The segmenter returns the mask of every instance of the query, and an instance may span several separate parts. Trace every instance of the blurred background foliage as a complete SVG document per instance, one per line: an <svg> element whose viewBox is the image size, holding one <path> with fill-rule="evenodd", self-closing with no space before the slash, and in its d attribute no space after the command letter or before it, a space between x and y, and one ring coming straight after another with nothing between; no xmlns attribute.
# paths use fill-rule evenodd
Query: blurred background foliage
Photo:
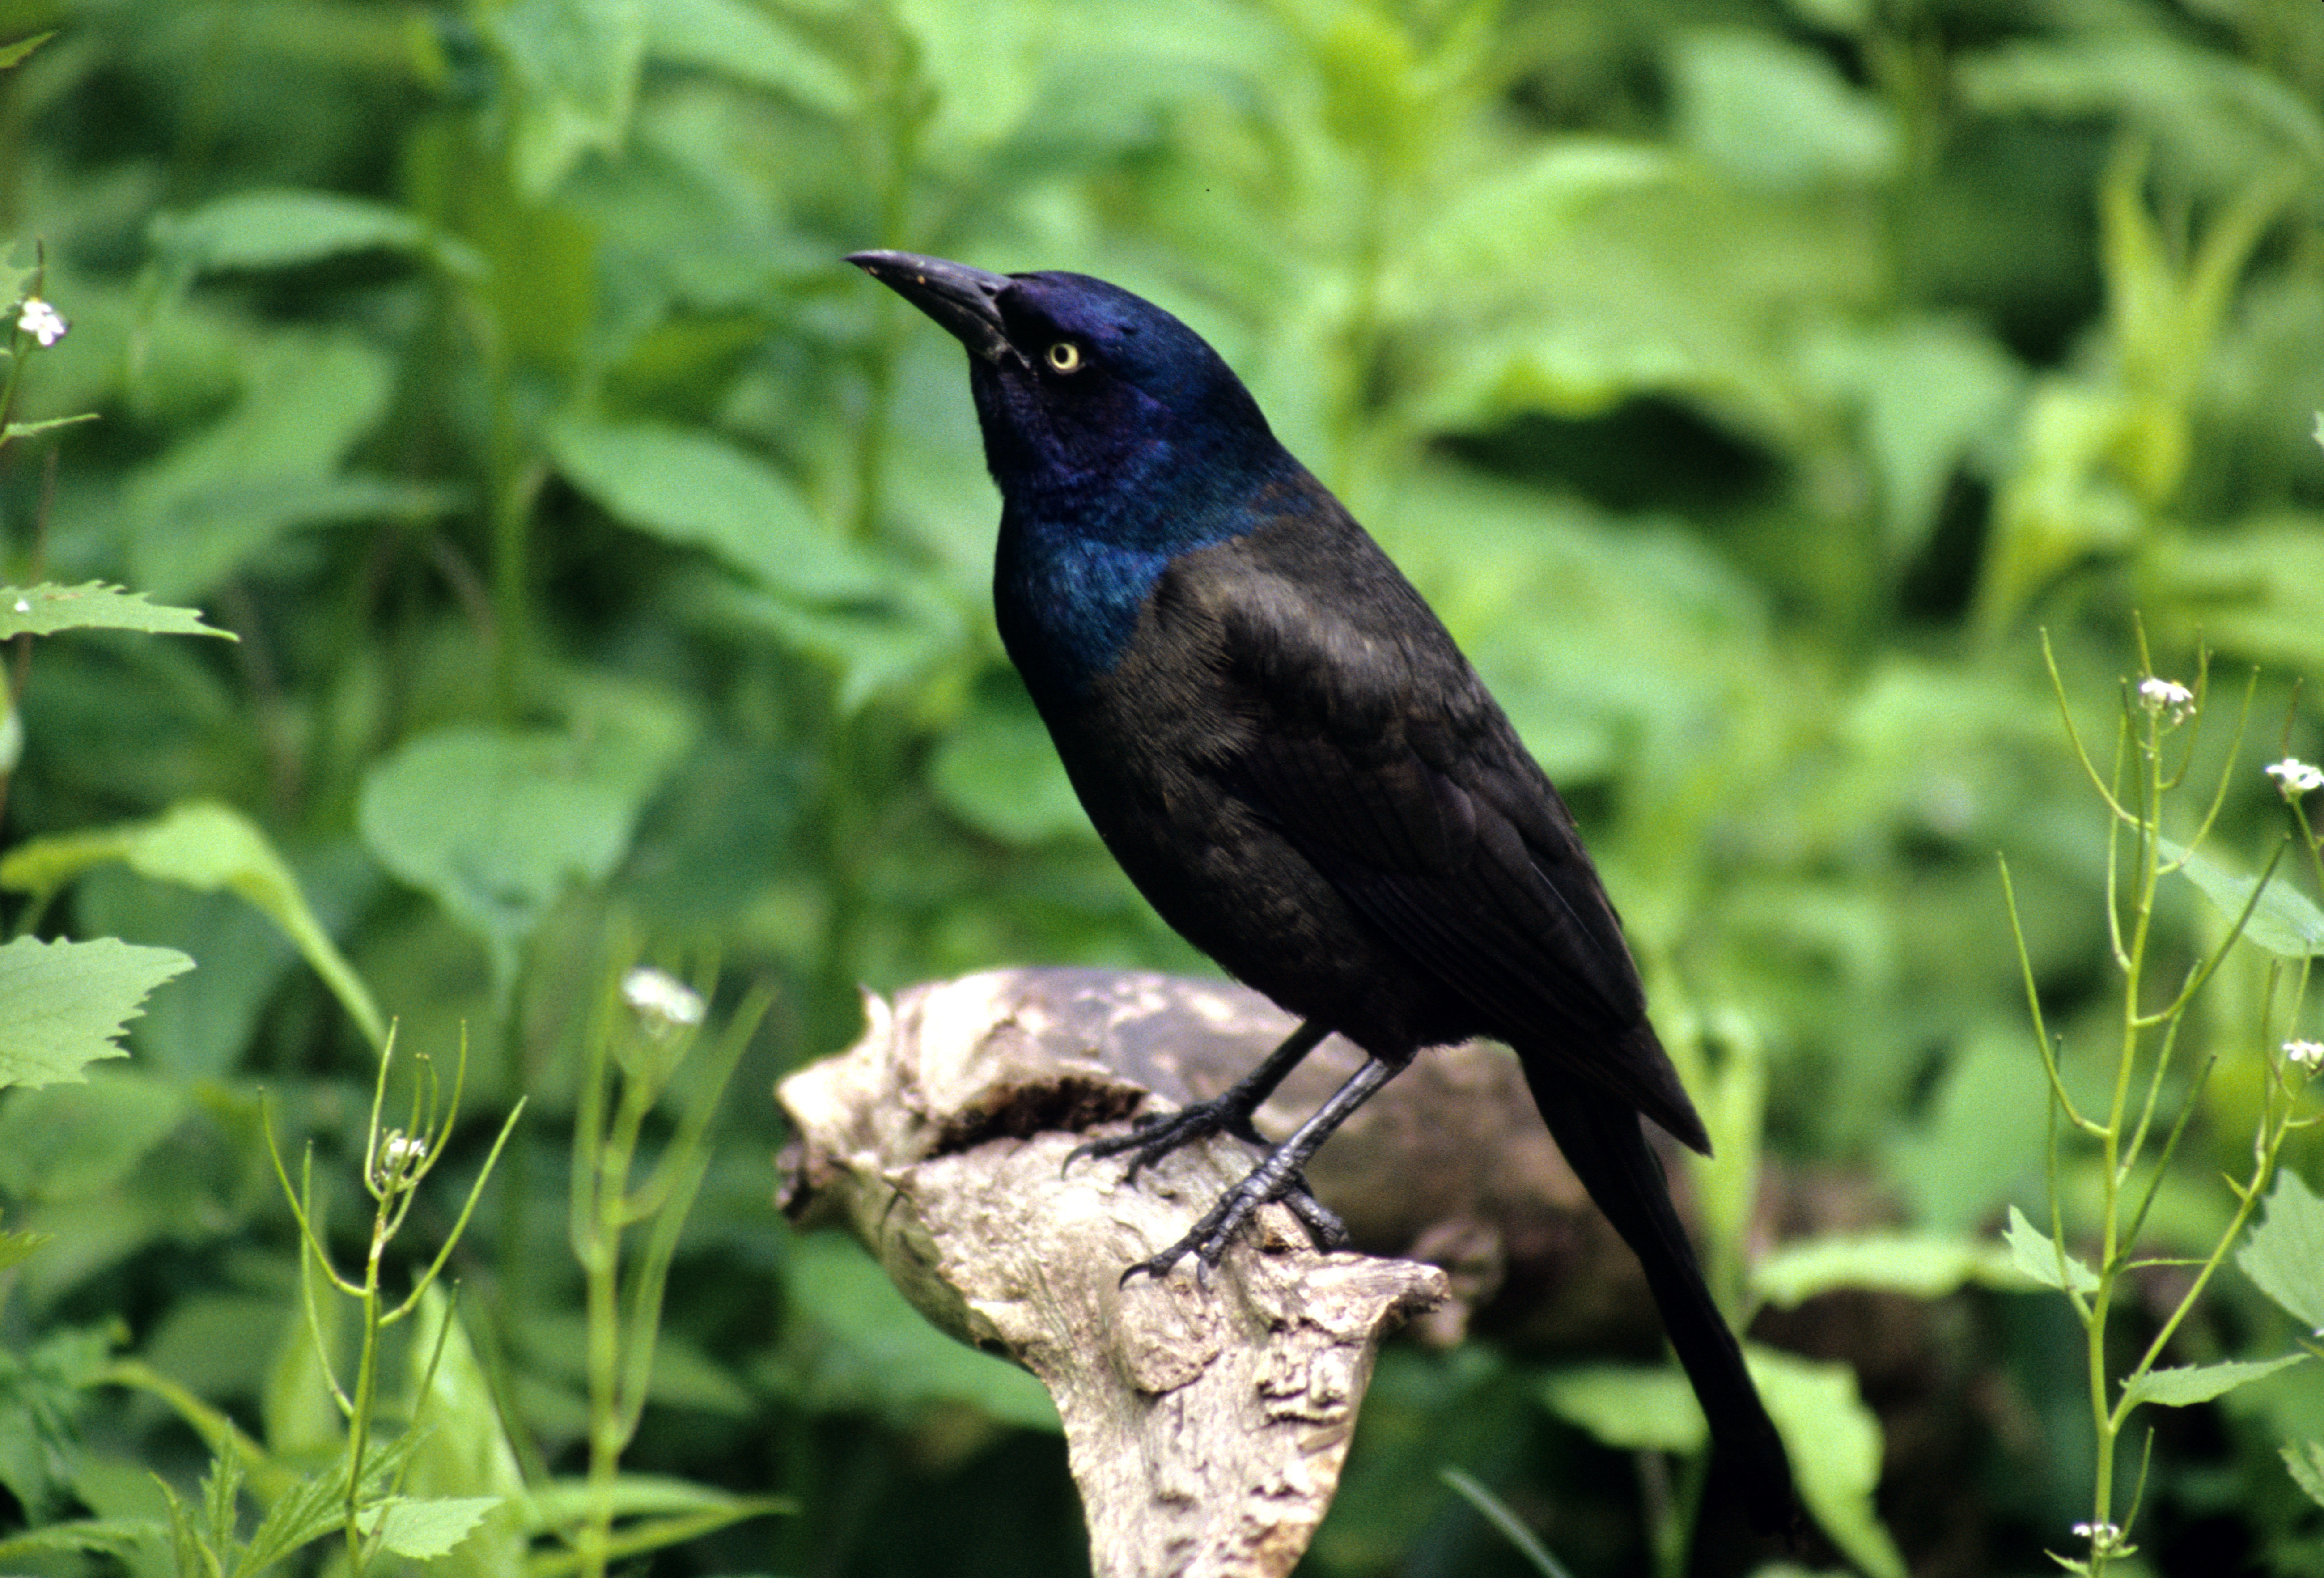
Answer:
<svg viewBox="0 0 2324 1578"><path fill-rule="evenodd" d="M0 39L56 34L0 83L0 226L73 328L25 363L15 415L102 417L11 447L0 486L10 583L109 581L200 610L236 643L77 632L18 659L24 751L5 805L9 844L224 806L259 829L408 1049L473 1044L465 1177L521 1091L532 1103L456 1263L479 1387L458 1429L512 1444L485 1478L570 1463L583 1426L578 1287L561 1203L581 1029L622 937L776 994L713 1126L713 1166L678 1254L635 1469L796 1500L800 1511L661 1554L657 1573L1075 1573L1086 1561L1054 1424L1020 1377L934 1338L845 1245L793 1236L770 1208L772 1077L853 1038L857 990L1019 962L1208 968L1148 912L1087 830L991 628L986 586L995 517L955 345L837 259L872 245L1104 276L1168 305L1221 348L1278 427L1433 599L1577 808L1648 965L1660 1016L1765 1048L1770 1137L1801 1230L1858 1220L1969 1231L2042 1199L2043 1087L1993 863L2006 852L2053 1029L2107 1021L2104 819L2062 741L2035 633L2049 629L2087 736L2104 741L2141 616L2160 672L2189 681L2212 650L2217 712L2260 665L2251 752L2318 754L2324 607L2324 6L2288 0L5 0ZM199 967L154 993L124 1064L0 1101L0 1206L51 1240L0 1281L0 1531L75 1511L128 1517L199 1469L201 1442L150 1398L86 1390L88 1342L115 1345L279 1445L302 1440L294 1232L257 1138L259 1089L352 1199L374 1063L362 1017L238 881L201 881L116 855L16 924L182 949ZM1915 1313L1916 1369L1863 1379L1890 1427L1881 1509L1916 1572L2036 1572L2086 1507L2088 1400L2061 1306L1975 1291ZM1519 1572L1520 1557L1434 1475L1453 1463L1493 1487L1583 1571L1637 1570L1638 1479L1537 1404L1540 1354L1391 1352L1342 1501L1304 1570L1330 1574ZM2324 1530L2275 1457L2285 1438L2324 1439L2324 1381L2310 1364L2162 1424L2148 1493L2156 1571L2324 1573ZM2258 1087L2257 965L2238 964L2189 1029L2222 1059L2153 1236L2197 1243L2226 1216L2209 1158L2247 1145ZM2285 1318L2224 1281L2190 1357L2282 1348ZM2222 859L2263 862L2282 809L2255 765L2234 780ZM2181 891L2164 919L2189 949L2223 923ZM26 1558L42 1572L152 1563L135 1553ZM511 1546L472 1540L436 1564L496 1572Z"/></svg>

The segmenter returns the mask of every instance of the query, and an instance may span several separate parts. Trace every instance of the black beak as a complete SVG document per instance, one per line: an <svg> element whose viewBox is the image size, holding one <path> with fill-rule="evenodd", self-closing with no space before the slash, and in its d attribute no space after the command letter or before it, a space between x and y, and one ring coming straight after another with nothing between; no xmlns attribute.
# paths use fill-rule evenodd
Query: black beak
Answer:
<svg viewBox="0 0 2324 1578"><path fill-rule="evenodd" d="M946 260L899 252L879 250L851 254L845 259L899 294L959 339L973 355L989 362L1021 356L1009 340L997 304L998 294L1010 283L1009 277Z"/></svg>

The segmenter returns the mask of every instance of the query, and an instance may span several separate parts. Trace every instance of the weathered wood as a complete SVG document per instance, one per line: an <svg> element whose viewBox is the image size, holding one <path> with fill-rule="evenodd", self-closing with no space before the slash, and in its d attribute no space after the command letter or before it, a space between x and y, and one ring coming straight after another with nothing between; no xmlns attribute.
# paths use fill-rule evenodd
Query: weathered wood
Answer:
<svg viewBox="0 0 2324 1578"><path fill-rule="evenodd" d="M1147 1099L1134 1069L1185 1091L1168 1064L1240 1071L1289 1029L1284 1016L1253 993L1211 983L1092 971L1013 971L917 987L890 1003L868 997L869 1030L854 1047L785 1079L777 1094L798 1137L786 1160L785 1209L802 1221L841 1220L868 1246L921 1313L955 1337L1014 1359L1044 1381L1057 1404L1085 1510L1098 1578L1257 1578L1290 1572L1330 1503L1380 1339L1405 1319L1447 1299L1445 1274L1414 1261L1315 1251L1288 1211L1270 1205L1213 1275L1120 1280L1121 1269L1176 1241L1205 1205L1250 1166L1250 1152L1225 1140L1185 1149L1123 1186L1121 1160L1063 1164L1091 1126L1124 1120Z"/></svg>

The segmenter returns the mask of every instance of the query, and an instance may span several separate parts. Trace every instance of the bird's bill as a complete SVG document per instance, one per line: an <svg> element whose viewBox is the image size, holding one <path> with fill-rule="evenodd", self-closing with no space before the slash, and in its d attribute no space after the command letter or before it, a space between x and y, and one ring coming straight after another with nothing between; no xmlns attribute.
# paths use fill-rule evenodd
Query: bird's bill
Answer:
<svg viewBox="0 0 2324 1578"><path fill-rule="evenodd" d="M894 251L874 250L849 254L846 259L906 299L960 340L973 355L993 362L1019 355L1010 342L997 304L998 293L1010 283L1009 277L944 259Z"/></svg>

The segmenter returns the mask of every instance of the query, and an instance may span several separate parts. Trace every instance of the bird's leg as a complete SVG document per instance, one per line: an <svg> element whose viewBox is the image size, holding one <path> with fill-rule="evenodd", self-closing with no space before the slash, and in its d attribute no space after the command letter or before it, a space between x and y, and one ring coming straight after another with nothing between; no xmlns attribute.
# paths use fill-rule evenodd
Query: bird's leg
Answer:
<svg viewBox="0 0 2324 1578"><path fill-rule="evenodd" d="M1189 1103L1171 1114L1141 1118L1130 1134L1091 1140L1077 1147L1065 1158L1066 1167L1078 1159L1135 1153L1123 1181L1133 1182L1139 1171L1192 1141L1222 1132L1263 1147L1268 1143L1252 1124L1251 1115L1274 1092L1280 1083L1331 1031L1328 1026L1312 1019L1301 1025L1244 1078L1213 1100Z"/></svg>
<svg viewBox="0 0 2324 1578"><path fill-rule="evenodd" d="M1303 1168L1333 1131L1403 1066L1372 1057L1283 1143L1239 1183L1224 1194L1184 1238L1155 1256L1130 1267L1121 1277L1124 1283L1139 1271L1159 1278L1179 1260L1192 1251L1204 1271L1217 1265L1233 1234L1264 1203L1280 1200L1289 1204L1304 1193ZM1292 1207L1314 1234L1314 1224L1297 1204Z"/></svg>

